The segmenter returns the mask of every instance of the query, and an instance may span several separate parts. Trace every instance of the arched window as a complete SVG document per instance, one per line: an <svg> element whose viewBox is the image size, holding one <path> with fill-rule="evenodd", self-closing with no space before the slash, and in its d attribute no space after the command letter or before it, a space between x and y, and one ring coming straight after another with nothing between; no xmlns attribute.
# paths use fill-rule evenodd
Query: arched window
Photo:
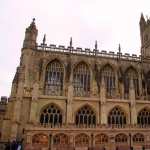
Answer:
<svg viewBox="0 0 150 150"><path fill-rule="evenodd" d="M148 101L150 98L150 70L147 75L146 81L147 89Z"/></svg>
<svg viewBox="0 0 150 150"><path fill-rule="evenodd" d="M55 127L56 126L58 127L62 125L62 113L58 107L53 104L50 105L43 110L40 116L40 121L41 125L47 126L45 125L47 125L51 127Z"/></svg>
<svg viewBox="0 0 150 150"><path fill-rule="evenodd" d="M127 143L128 139L127 135L126 135L122 133L117 135L116 134L115 141L117 143Z"/></svg>
<svg viewBox="0 0 150 150"><path fill-rule="evenodd" d="M99 134L95 136L95 145L99 145L108 143L108 136L104 134Z"/></svg>
<svg viewBox="0 0 150 150"><path fill-rule="evenodd" d="M78 147L88 147L89 145L89 137L85 134L80 134L76 136L75 139L75 146Z"/></svg>
<svg viewBox="0 0 150 150"><path fill-rule="evenodd" d="M137 119L139 125L144 126L150 126L150 109L144 108L143 110L139 112Z"/></svg>
<svg viewBox="0 0 150 150"><path fill-rule="evenodd" d="M102 78L104 78L105 85L106 89L106 95L109 99L110 98L114 97L115 93L115 74L111 66L107 65L102 69Z"/></svg>
<svg viewBox="0 0 150 150"><path fill-rule="evenodd" d="M135 96L138 97L139 95L139 85L138 81L139 83L138 79L138 75L136 71L132 68L131 67L127 69L124 76L124 95L125 99L129 99L129 89L130 91L129 87L130 89L131 80L132 80L134 85L135 91Z"/></svg>
<svg viewBox="0 0 150 150"><path fill-rule="evenodd" d="M33 136L32 139L32 144L35 145L40 145L46 147L48 146L48 136L44 134L37 134Z"/></svg>
<svg viewBox="0 0 150 150"><path fill-rule="evenodd" d="M79 110L78 111L76 115L75 122L78 127L95 127L96 125L96 115L93 110L92 110L90 106L87 105L83 107Z"/></svg>
<svg viewBox="0 0 150 150"><path fill-rule="evenodd" d="M74 95L77 96L89 96L90 94L90 71L88 67L85 63L81 63L77 65L74 70L73 75L73 79L74 91Z"/></svg>
<svg viewBox="0 0 150 150"><path fill-rule="evenodd" d="M62 95L63 91L63 81L64 71L63 67L59 61L55 60L51 62L50 62L47 67L46 70L45 85L45 94L48 95L53 95L57 96L58 95Z"/></svg>
<svg viewBox="0 0 150 150"><path fill-rule="evenodd" d="M68 136L62 133L58 134L56 134L53 138L53 145L56 146L63 146L68 145L69 141L68 138Z"/></svg>
<svg viewBox="0 0 150 150"><path fill-rule="evenodd" d="M144 141L144 135L139 133L138 133L134 135L133 138L133 142L136 143L143 143Z"/></svg>
<svg viewBox="0 0 150 150"><path fill-rule="evenodd" d="M121 127L126 124L126 115L125 114L120 108L116 107L114 108L113 108L109 114L108 119L108 124L111 125L118 125L116 126Z"/></svg>

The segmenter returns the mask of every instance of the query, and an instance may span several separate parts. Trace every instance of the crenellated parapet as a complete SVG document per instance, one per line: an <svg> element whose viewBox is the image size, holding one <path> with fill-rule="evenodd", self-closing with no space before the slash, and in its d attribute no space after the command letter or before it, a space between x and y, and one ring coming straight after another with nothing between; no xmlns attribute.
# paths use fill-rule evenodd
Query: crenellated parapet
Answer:
<svg viewBox="0 0 150 150"><path fill-rule="evenodd" d="M137 56L139 55L134 54L130 55L129 53L122 54L124 53L119 52L115 53L114 51L109 51L109 52L105 50L101 50L101 51L93 49L92 51L90 48L86 48L84 49L80 47L75 47L77 48L71 47L66 47L62 45L58 45L58 46L53 44L47 45L46 43L43 47L43 44L39 45L38 45L35 50L50 52L60 53L64 53L68 54L70 53L76 55L84 55L89 56L93 57L92 56L108 58L117 59L133 61L139 61L140 63L141 59L141 55Z"/></svg>

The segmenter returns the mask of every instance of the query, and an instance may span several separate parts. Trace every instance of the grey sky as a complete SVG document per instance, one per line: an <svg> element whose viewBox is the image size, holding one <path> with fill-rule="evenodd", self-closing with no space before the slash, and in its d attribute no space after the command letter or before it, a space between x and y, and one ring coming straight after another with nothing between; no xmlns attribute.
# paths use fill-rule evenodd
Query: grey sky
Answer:
<svg viewBox="0 0 150 150"><path fill-rule="evenodd" d="M118 43L121 43L122 51L124 52L140 54L140 50L139 20L141 12L145 15L150 15L150 0L1 0L0 9L0 39L1 43L0 64L0 96L4 95L9 96L11 87L11 83L17 66L19 65L19 61L21 50L22 45L24 37L25 28L29 25L33 17L37 18L36 19L36 23L38 30L38 43L41 43L44 34L46 33L47 37L47 44L68 45L70 36L74 37L73 38L73 47L94 48L94 41L97 40L99 49L105 49L111 51L117 51Z"/></svg>

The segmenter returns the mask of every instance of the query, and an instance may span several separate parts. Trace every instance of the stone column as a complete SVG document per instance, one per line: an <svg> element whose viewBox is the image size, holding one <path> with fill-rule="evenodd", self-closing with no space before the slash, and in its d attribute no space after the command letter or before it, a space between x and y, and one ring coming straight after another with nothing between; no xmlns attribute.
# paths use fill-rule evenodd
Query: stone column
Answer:
<svg viewBox="0 0 150 150"><path fill-rule="evenodd" d="M113 93L113 97L114 96L118 98L120 98L120 94L119 89L120 91L119 87L118 74L116 72L115 77L115 91L114 92L116 93Z"/></svg>
<svg viewBox="0 0 150 150"><path fill-rule="evenodd" d="M25 84L24 84L27 89L28 89L30 85L30 81L29 77L30 79L29 73L30 63L31 53L32 53L30 49L25 49L27 50L23 51L24 58L23 59L23 63L25 66Z"/></svg>
<svg viewBox="0 0 150 150"><path fill-rule="evenodd" d="M133 79L131 79L130 84L129 93L130 105L130 109L131 115L130 113L131 117L130 115L131 119L130 117L131 122L129 122L133 125L137 123L137 118L136 107L135 94L135 90L133 82Z"/></svg>
<svg viewBox="0 0 150 150"><path fill-rule="evenodd" d="M106 149L112 150L116 150L115 138L114 135L111 134L109 137L109 144L107 148Z"/></svg>
<svg viewBox="0 0 150 150"><path fill-rule="evenodd" d="M138 79L139 88L139 92L140 100L143 95L142 94L142 89L143 91L142 86L142 81L141 72L138 73L138 77L139 81Z"/></svg>
<svg viewBox="0 0 150 150"><path fill-rule="evenodd" d="M104 78L102 78L101 84L100 88L101 86L100 91L100 96L101 106L100 111L101 109L101 114L100 118L101 120L101 124L107 124L106 108L106 90L105 85Z"/></svg>
<svg viewBox="0 0 150 150"><path fill-rule="evenodd" d="M39 84L38 83L34 83L32 93L31 107L30 110L30 122L32 123L36 123L37 118L36 113L37 115L37 104L39 93Z"/></svg>
<svg viewBox="0 0 150 150"><path fill-rule="evenodd" d="M21 80L20 83L18 85L18 89L16 97L16 100L14 102L14 106L12 119L11 132L10 138L12 139L16 139L18 134L18 128L20 120L21 110L22 101L24 86L23 88L23 83Z"/></svg>
<svg viewBox="0 0 150 150"><path fill-rule="evenodd" d="M98 88L97 83L95 77L95 75L93 75L92 82L91 81L92 85L91 83L92 87L92 95L93 97L97 97L98 93ZM92 75L91 76L92 78Z"/></svg>
<svg viewBox="0 0 150 150"><path fill-rule="evenodd" d="M67 117L66 115L67 119L67 124L68 124L75 122L72 120L74 120L73 116L73 112L72 108L73 110L72 104L73 106L73 82L72 84L73 78L72 74L71 72L70 79L70 80L68 84L67 100Z"/></svg>

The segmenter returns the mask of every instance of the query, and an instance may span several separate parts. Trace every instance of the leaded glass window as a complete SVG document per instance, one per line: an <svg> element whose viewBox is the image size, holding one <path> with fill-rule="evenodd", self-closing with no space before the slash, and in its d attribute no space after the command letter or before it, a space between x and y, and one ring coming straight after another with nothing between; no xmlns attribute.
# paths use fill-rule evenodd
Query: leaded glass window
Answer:
<svg viewBox="0 0 150 150"><path fill-rule="evenodd" d="M53 143L55 146L59 146L62 145L60 146L68 145L69 141L68 138L68 136L62 133L58 134L56 134L53 138Z"/></svg>
<svg viewBox="0 0 150 150"><path fill-rule="evenodd" d="M138 124L142 126L150 126L150 110L145 108L143 110L139 112L137 119Z"/></svg>
<svg viewBox="0 0 150 150"><path fill-rule="evenodd" d="M75 146L78 147L88 147L89 145L89 137L85 134L80 134L76 136L75 139Z"/></svg>
<svg viewBox="0 0 150 150"><path fill-rule="evenodd" d="M51 62L50 62L47 67L46 70L45 85L45 94L48 95L53 95L58 96L63 94L63 84L64 70L62 65L59 61L55 60Z"/></svg>
<svg viewBox="0 0 150 150"><path fill-rule="evenodd" d="M81 63L77 65L74 70L73 75L73 79L74 91L74 95L77 96L89 96L90 94L90 71L88 67L85 63Z"/></svg>
<svg viewBox="0 0 150 150"><path fill-rule="evenodd" d="M127 143L128 139L127 135L126 135L122 133L117 135L116 134L115 141L117 143Z"/></svg>
<svg viewBox="0 0 150 150"><path fill-rule="evenodd" d="M95 136L95 145L99 145L108 143L108 136L104 134L99 134Z"/></svg>
<svg viewBox="0 0 150 150"><path fill-rule="evenodd" d="M136 143L143 143L144 141L144 135L139 133L138 133L134 135L133 138L133 142Z"/></svg>
<svg viewBox="0 0 150 150"><path fill-rule="evenodd" d="M108 124L110 125L114 125L120 127L124 127L122 126L126 124L126 115L125 114L120 108L116 107L114 108L113 108L109 114L108 119Z"/></svg>
<svg viewBox="0 0 150 150"><path fill-rule="evenodd" d="M146 86L147 84L147 90L148 98L150 101L150 70L147 75Z"/></svg>
<svg viewBox="0 0 150 150"><path fill-rule="evenodd" d="M62 124L62 113L58 107L53 104L50 105L42 111L42 112L40 116L40 121L41 125L45 126L54 127L60 127Z"/></svg>
<svg viewBox="0 0 150 150"><path fill-rule="evenodd" d="M109 99L110 98L114 97L115 93L115 74L111 66L109 65L105 66L102 70L102 78L104 78L105 85L106 89L106 95Z"/></svg>
<svg viewBox="0 0 150 150"><path fill-rule="evenodd" d="M94 112L91 108L91 107L87 105L83 107L79 110L78 111L76 115L75 122L78 127L95 127L96 125L96 116Z"/></svg>

